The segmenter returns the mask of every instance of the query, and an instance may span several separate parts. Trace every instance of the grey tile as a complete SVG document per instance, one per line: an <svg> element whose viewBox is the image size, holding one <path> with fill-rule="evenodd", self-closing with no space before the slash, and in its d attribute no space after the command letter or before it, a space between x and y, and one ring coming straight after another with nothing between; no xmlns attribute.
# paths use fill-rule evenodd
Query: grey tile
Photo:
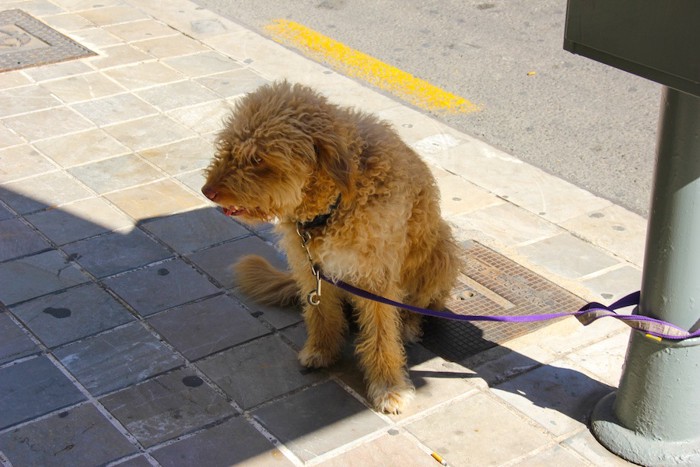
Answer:
<svg viewBox="0 0 700 467"><path fill-rule="evenodd" d="M166 311L150 318L149 322L156 330L162 336L187 358L192 361L269 333L267 329L232 299L224 295L220 295L212 298Z"/></svg>
<svg viewBox="0 0 700 467"><path fill-rule="evenodd" d="M426 417L407 425L406 429L432 450L441 454L450 466L463 466L500 465L520 457L527 453L551 443L550 438L505 407L483 393L478 393L468 398L448 405Z"/></svg>
<svg viewBox="0 0 700 467"><path fill-rule="evenodd" d="M214 151L214 146L210 141L198 137L142 151L138 154L142 157L171 175L175 175L199 169L203 169L208 166Z"/></svg>
<svg viewBox="0 0 700 467"><path fill-rule="evenodd" d="M163 178L163 175L136 155L130 154L71 168L69 172L88 186L100 194L129 187Z"/></svg>
<svg viewBox="0 0 700 467"><path fill-rule="evenodd" d="M213 294L219 291L208 279L182 260L176 259L162 262L134 271L105 280L104 283L134 308L140 315L145 316Z"/></svg>
<svg viewBox="0 0 700 467"><path fill-rule="evenodd" d="M220 353L197 363L198 367L213 380L243 408L248 409L261 403L322 379L327 376L322 372L311 372L302 367L297 361L295 352L288 347L276 336L268 336Z"/></svg>
<svg viewBox="0 0 700 467"><path fill-rule="evenodd" d="M135 457L131 457L125 460L112 464L110 465L115 466L124 467L151 467L152 465L149 460L144 457L146 456L137 456Z"/></svg>
<svg viewBox="0 0 700 467"><path fill-rule="evenodd" d="M0 423L0 430L76 403L84 399L83 395L59 369L46 357L42 356L0 369Z"/></svg>
<svg viewBox="0 0 700 467"><path fill-rule="evenodd" d="M45 296L22 304L12 308L12 312L21 319L30 330L49 347L54 347L88 336L104 331L133 320L133 316L121 305L117 301L95 284L86 284L58 293Z"/></svg>
<svg viewBox="0 0 700 467"><path fill-rule="evenodd" d="M3 187L10 192L4 197L4 201L16 211L23 214L48 208L52 209L60 205L93 196L91 192L68 175L61 172L52 172L15 182L8 183ZM28 187L31 187L31 197L25 195L28 191Z"/></svg>
<svg viewBox="0 0 700 467"><path fill-rule="evenodd" d="M0 205L0 220L6 220L15 217L13 213L12 213L7 209L4 206ZM0 192L0 196L2 194L1 190Z"/></svg>
<svg viewBox="0 0 700 467"><path fill-rule="evenodd" d="M18 219L10 219L0 221L0 261L4 261L10 259L38 252L48 248L49 244L45 241L35 231Z"/></svg>
<svg viewBox="0 0 700 467"><path fill-rule="evenodd" d="M238 417L190 437L156 450L150 454L164 467L201 466L213 467L244 466L289 466L294 465L263 436L257 431L242 417ZM226 446L225 450L220 448Z"/></svg>
<svg viewBox="0 0 700 467"><path fill-rule="evenodd" d="M269 82L261 76L247 69L239 69L195 79L196 81L217 93L223 97L226 98L253 91L258 87Z"/></svg>
<svg viewBox="0 0 700 467"><path fill-rule="evenodd" d="M84 340L69 344L54 351L54 353L72 374L94 395L99 395L128 386L182 365L184 361L144 328L140 323L136 322L114 330Z"/></svg>
<svg viewBox="0 0 700 467"><path fill-rule="evenodd" d="M27 215L26 219L30 222L55 243L60 245L84 239L116 229L124 228L133 225L132 221L123 213L115 209L101 198L91 198L63 206L59 209L52 209L33 214Z"/></svg>
<svg viewBox="0 0 700 467"><path fill-rule="evenodd" d="M563 435L585 425L595 403L615 389L592 378L581 371L560 361L556 364L546 365L526 373L493 388L494 393L557 436Z"/></svg>
<svg viewBox="0 0 700 467"><path fill-rule="evenodd" d="M190 432L235 414L233 408L218 394L191 370L179 370L138 385L133 386L100 399L101 403L137 438L142 445L148 447Z"/></svg>
<svg viewBox="0 0 700 467"><path fill-rule="evenodd" d="M305 462L325 453L385 427L387 424L376 414L339 387L336 383L329 381L277 401L254 411L254 416L296 455Z"/></svg>
<svg viewBox="0 0 700 467"><path fill-rule="evenodd" d="M36 345L22 329L12 320L7 312L0 311L0 364L38 352L39 348Z"/></svg>
<svg viewBox="0 0 700 467"><path fill-rule="evenodd" d="M215 245L228 240L250 235L250 232L239 224L213 208L204 208L177 214L156 218L142 224L143 228L151 232L180 253L188 253Z"/></svg>
<svg viewBox="0 0 700 467"><path fill-rule="evenodd" d="M0 450L13 466L61 466L102 465L130 454L135 453L137 449L91 404L84 404L10 431L0 435Z"/></svg>
<svg viewBox="0 0 700 467"><path fill-rule="evenodd" d="M181 81L150 88L136 93L140 98L163 111L169 111L181 107L194 105L219 99L218 95L201 85L192 81Z"/></svg>
<svg viewBox="0 0 700 467"><path fill-rule="evenodd" d="M233 69L242 69L238 63L226 56L214 51L208 51L189 55L166 59L164 62L175 69L190 76L195 76L208 75L219 72L229 71Z"/></svg>
<svg viewBox="0 0 700 467"><path fill-rule="evenodd" d="M189 255L189 258L203 270L227 288L232 286L232 275L229 268L242 256L249 254L257 254L266 258L278 268L286 268L284 260L279 252L274 248L257 237L249 237L227 243Z"/></svg>
<svg viewBox="0 0 700 467"><path fill-rule="evenodd" d="M0 150L0 164L3 168L3 172L0 173L0 183L4 183L10 181L54 170L56 170L56 166L51 163L47 158L42 155L29 145L20 145ZM0 199L5 199L8 191L0 188Z"/></svg>
<svg viewBox="0 0 700 467"><path fill-rule="evenodd" d="M0 284L12 284L12 287L0 287L0 299L6 306L86 282L88 280L74 265L69 262L56 250L43 253L10 261L0 264Z"/></svg>
<svg viewBox="0 0 700 467"><path fill-rule="evenodd" d="M98 99L94 99L82 103L74 104L73 107L84 116L98 125L102 126L155 114L158 110L131 94L122 94L120 95Z"/></svg>
<svg viewBox="0 0 700 467"><path fill-rule="evenodd" d="M128 232L123 230L65 245L62 249L82 266L97 277L103 277L146 265L153 262L165 259L171 256L170 252L149 238L137 228Z"/></svg>

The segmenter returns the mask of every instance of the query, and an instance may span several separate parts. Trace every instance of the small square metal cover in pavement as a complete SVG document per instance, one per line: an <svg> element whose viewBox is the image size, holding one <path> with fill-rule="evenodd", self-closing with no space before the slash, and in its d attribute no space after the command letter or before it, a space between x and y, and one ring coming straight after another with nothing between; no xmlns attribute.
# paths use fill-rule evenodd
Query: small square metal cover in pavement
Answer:
<svg viewBox="0 0 700 467"><path fill-rule="evenodd" d="M0 72L2 72L96 55L95 53L20 10L14 9L0 12Z"/></svg>
<svg viewBox="0 0 700 467"><path fill-rule="evenodd" d="M583 300L522 266L476 242L466 242L464 246L465 268L447 304L448 310L461 315L512 315L517 316L576 311L586 304ZM434 353L448 360L458 361L509 340L528 333L552 323L552 321L524 323L488 322L470 322L431 318L427 318L424 325L423 345Z"/></svg>

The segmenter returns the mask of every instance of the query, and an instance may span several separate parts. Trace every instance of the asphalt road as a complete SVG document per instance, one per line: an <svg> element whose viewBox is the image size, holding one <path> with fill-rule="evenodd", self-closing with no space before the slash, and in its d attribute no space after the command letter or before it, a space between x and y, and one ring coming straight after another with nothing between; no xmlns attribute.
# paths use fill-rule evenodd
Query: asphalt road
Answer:
<svg viewBox="0 0 700 467"><path fill-rule="evenodd" d="M276 19L292 20L482 106L482 111L461 115L434 115L439 119L462 131L643 216L647 216L650 199L661 86L657 84L567 52L562 49L566 0L264 0L193 0L203 6L265 35L264 27Z"/></svg>

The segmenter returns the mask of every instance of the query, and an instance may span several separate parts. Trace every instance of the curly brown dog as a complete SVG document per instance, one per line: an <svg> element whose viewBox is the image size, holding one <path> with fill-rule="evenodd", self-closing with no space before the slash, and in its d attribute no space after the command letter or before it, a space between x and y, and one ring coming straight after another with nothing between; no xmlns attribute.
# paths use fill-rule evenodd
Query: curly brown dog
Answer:
<svg viewBox="0 0 700 467"><path fill-rule="evenodd" d="M225 213L251 223L275 220L292 272L277 271L261 256L245 256L234 267L237 284L251 299L274 306L302 301L308 338L298 358L305 367L328 367L340 356L347 325L341 302L351 301L359 328L356 351L367 382L369 399L379 411L398 414L413 395L413 386L406 374L403 341L417 341L421 335L420 317L389 306L351 296L327 284L317 307L298 299L316 288L316 282L297 230L309 237L308 248L312 260L325 274L386 297L424 307L442 309L459 269L458 249L446 222L441 218L438 189L430 170L388 125L371 115L335 105L308 87L282 82L264 86L241 99L218 136L217 151L207 171L203 194L224 208Z"/></svg>

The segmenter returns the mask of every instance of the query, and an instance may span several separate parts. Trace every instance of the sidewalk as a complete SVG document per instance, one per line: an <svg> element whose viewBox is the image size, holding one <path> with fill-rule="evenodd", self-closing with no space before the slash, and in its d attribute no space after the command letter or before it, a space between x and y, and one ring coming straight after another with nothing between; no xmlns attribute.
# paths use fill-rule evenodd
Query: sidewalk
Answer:
<svg viewBox="0 0 700 467"><path fill-rule="evenodd" d="M185 0L170 1L0 0L0 10L21 9L98 54L90 57L0 74L0 466L71 465L169 466L260 465L438 465L430 454L438 451L451 466L565 465L570 466L626 465L595 442L585 423L594 404L618 384L629 330L617 322L604 319L586 328L569 318L455 361L443 358L422 344L409 347L410 372L417 394L407 413L390 417L370 410L364 398L364 387L349 346L344 360L326 371L304 371L295 360L305 334L299 312L252 305L233 288L227 268L240 254L259 253L282 265L269 227L253 231L220 214L199 192L221 118L238 96L270 81L285 78L314 86L335 102L374 112L389 121L432 167L442 190L443 210L465 248L475 242L584 300L608 303L640 287L646 221L640 217L554 177Z"/></svg>

